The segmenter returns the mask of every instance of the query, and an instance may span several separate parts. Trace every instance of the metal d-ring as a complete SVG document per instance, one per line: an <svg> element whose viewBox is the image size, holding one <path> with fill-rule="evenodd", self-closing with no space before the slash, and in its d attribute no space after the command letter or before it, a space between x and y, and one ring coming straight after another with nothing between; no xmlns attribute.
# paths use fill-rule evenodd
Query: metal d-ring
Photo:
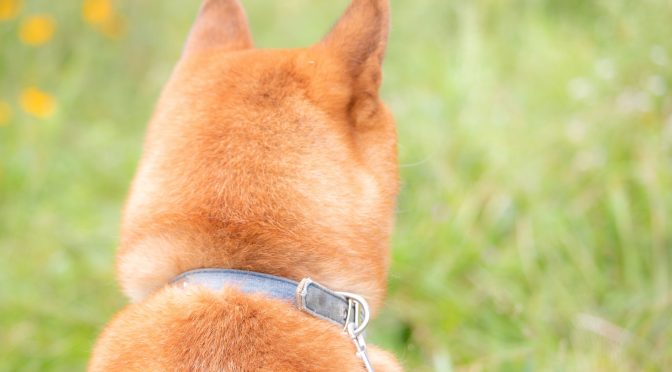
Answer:
<svg viewBox="0 0 672 372"><path fill-rule="evenodd" d="M336 292L345 297L348 301L348 310L344 329L350 333L348 329L348 324L355 324L356 328L352 329L352 333L351 336L356 337L362 334L368 325L370 318L370 309L367 301L362 296L347 292ZM355 314L352 314L354 308Z"/></svg>

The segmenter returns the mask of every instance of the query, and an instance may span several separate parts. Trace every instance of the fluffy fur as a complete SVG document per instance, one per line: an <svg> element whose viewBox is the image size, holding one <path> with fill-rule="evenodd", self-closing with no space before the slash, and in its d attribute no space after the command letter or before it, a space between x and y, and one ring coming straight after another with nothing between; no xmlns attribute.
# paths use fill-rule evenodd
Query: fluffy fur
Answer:
<svg viewBox="0 0 672 372"><path fill-rule="evenodd" d="M355 0L328 36L311 48L287 50L254 50L245 15L237 0L205 0L180 60L162 94L148 129L144 152L124 213L117 265L120 283L133 303L119 313L99 337L88 369L93 370L193 370L232 371L255 370L363 370L350 340L336 326L304 314L282 302L229 289L218 292L165 286L172 278L185 271L205 267L231 268L263 272L298 280L308 276L333 289L363 294L376 310L383 301L389 259L388 247L397 190L396 137L393 119L378 97L382 62L388 31L388 0ZM379 371L401 370L392 356L372 347L370 356Z"/></svg>

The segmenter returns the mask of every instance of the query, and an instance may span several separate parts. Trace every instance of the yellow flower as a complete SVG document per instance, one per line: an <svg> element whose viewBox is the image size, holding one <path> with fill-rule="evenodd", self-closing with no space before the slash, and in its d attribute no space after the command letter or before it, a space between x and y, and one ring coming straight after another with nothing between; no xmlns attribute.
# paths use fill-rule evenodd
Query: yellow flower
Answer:
<svg viewBox="0 0 672 372"><path fill-rule="evenodd" d="M12 114L10 105L5 102L0 101L0 126L3 126L7 124L11 118Z"/></svg>
<svg viewBox="0 0 672 372"><path fill-rule="evenodd" d="M44 119L52 116L55 111L56 107L55 99L50 95L42 91L35 87L29 87L24 89L21 96L21 103L23 110L32 115L39 118Z"/></svg>
<svg viewBox="0 0 672 372"><path fill-rule="evenodd" d="M0 0L0 21L4 20L8 20L14 18L18 14L22 4L22 0Z"/></svg>
<svg viewBox="0 0 672 372"><path fill-rule="evenodd" d="M112 6L109 0L84 0L82 8L82 15L85 21L93 25L101 25L107 22L112 18L113 12Z"/></svg>
<svg viewBox="0 0 672 372"><path fill-rule="evenodd" d="M39 45L48 42L54 34L56 25L54 19L47 15L36 15L28 18L22 23L19 35L22 42L29 45Z"/></svg>
<svg viewBox="0 0 672 372"><path fill-rule="evenodd" d="M99 32L110 38L119 38L124 32L124 23L120 16L116 14L114 9L110 0L84 0L82 7L82 15L83 19Z"/></svg>

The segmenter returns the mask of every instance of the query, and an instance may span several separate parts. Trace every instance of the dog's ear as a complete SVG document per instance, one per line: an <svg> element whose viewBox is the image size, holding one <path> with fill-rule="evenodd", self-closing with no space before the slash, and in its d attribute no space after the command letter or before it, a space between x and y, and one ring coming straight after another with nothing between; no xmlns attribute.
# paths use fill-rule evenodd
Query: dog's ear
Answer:
<svg viewBox="0 0 672 372"><path fill-rule="evenodd" d="M184 49L184 56L199 50L211 49L238 50L250 48L254 45L249 29L246 15L241 5L238 0L204 0L200 10L199 14L191 31Z"/></svg>
<svg viewBox="0 0 672 372"><path fill-rule="evenodd" d="M372 108L371 99L377 99L382 76L382 64L386 48L389 30L389 0L353 0L346 12L329 33L316 47L324 48L342 62L347 72L353 79L353 109L361 111L371 111L366 108ZM361 114L368 115L360 111L357 116Z"/></svg>

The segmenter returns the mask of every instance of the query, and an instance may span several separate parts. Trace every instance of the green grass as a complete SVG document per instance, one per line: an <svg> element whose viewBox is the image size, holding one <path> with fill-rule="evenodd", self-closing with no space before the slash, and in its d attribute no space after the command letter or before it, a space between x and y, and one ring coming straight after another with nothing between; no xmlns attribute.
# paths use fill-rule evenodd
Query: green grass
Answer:
<svg viewBox="0 0 672 372"><path fill-rule="evenodd" d="M623 0L510 0L392 1L394 18L382 94L398 118L403 185L399 203L388 304L370 332L371 341L394 350L409 370L586 371L657 371L672 367L672 43L669 26L672 4L664 0L644 0L634 3ZM125 303L114 282L113 265L120 209L140 153L144 128L160 88L177 57L199 1L115 1L126 31L118 40L104 37L80 19L80 2L28 1L17 18L0 22L0 100L9 103L14 115L0 130L0 371L83 370L94 339L107 320ZM265 47L305 46L319 39L345 6L346 1L288 0L244 0L258 45ZM41 47L20 44L17 34L21 21L34 12L51 14L58 24L54 39ZM49 119L37 119L21 111L18 96L32 84L56 96L59 110Z"/></svg>

